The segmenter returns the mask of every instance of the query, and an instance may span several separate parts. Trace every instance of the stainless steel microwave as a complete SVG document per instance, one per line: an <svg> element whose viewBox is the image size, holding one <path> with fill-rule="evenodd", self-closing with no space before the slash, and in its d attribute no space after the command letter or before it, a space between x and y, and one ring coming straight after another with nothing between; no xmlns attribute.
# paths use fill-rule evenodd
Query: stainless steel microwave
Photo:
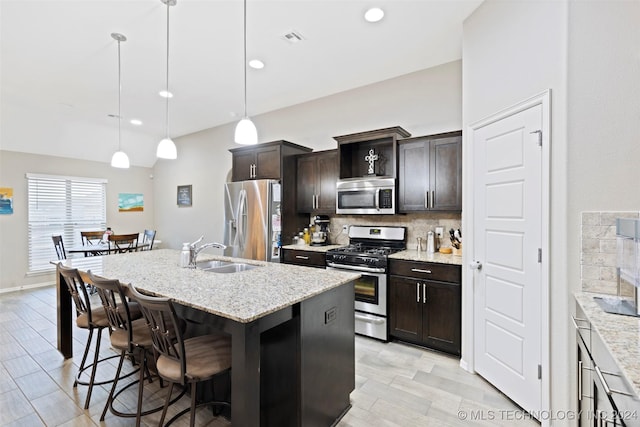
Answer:
<svg viewBox="0 0 640 427"><path fill-rule="evenodd" d="M336 198L336 214L396 214L396 183L395 178L385 177L364 177L338 180L337 185Z"/></svg>

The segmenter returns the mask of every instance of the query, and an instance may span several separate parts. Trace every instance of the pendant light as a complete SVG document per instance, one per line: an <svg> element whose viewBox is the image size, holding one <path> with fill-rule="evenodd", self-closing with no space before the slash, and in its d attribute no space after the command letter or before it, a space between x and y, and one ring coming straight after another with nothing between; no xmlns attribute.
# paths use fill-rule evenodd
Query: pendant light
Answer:
<svg viewBox="0 0 640 427"><path fill-rule="evenodd" d="M169 138L169 100L170 96L169 87L169 14L170 6L175 6L178 0L161 0L161 2L167 6L166 50L166 79L165 98L165 117L166 121L165 134L165 138L160 141L157 147L156 154L158 158L169 159L177 159L177 151L175 143Z"/></svg>
<svg viewBox="0 0 640 427"><path fill-rule="evenodd" d="M112 33L110 37L117 41L118 53L118 129L118 151L113 154L111 161L111 166L117 168L130 168L130 163L127 154L121 150L121 93L122 89L121 80L121 66L120 43L127 40L124 35L117 33Z"/></svg>
<svg viewBox="0 0 640 427"><path fill-rule="evenodd" d="M244 145L254 145L258 143L257 130L254 124L247 115L247 40L247 26L246 9L247 0L244 0L244 62L243 66L244 74L244 113L243 117L236 126L234 140L236 143Z"/></svg>

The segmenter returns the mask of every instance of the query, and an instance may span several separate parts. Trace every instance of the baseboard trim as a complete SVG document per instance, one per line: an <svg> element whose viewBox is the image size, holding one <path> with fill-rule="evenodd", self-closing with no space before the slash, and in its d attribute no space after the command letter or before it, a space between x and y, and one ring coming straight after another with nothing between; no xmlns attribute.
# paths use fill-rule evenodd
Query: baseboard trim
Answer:
<svg viewBox="0 0 640 427"><path fill-rule="evenodd" d="M0 294L8 293L13 292L19 291L44 287L51 286L55 285L55 282L41 282L43 283L38 283L10 288L6 288L0 289Z"/></svg>

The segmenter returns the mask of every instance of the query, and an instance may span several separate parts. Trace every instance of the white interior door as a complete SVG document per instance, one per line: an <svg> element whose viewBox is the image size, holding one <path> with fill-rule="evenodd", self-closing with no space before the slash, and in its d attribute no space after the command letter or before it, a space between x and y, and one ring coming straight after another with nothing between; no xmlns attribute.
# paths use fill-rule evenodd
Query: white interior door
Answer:
<svg viewBox="0 0 640 427"><path fill-rule="evenodd" d="M492 122L474 131L472 140L474 181L473 186L473 258L482 265L474 274L474 358L476 371L527 411L541 411L542 391L540 378L542 322L541 298L543 294L541 269L542 228L542 161L541 136L543 116L542 106L538 104Z"/></svg>

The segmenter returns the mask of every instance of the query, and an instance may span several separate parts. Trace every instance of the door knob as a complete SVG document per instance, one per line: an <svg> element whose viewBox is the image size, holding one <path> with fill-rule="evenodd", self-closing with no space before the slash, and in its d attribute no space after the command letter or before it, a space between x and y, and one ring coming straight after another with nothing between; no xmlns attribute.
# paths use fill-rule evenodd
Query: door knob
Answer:
<svg viewBox="0 0 640 427"><path fill-rule="evenodd" d="M481 270L482 268L482 263L478 261L472 261L469 265L469 267L473 270Z"/></svg>

